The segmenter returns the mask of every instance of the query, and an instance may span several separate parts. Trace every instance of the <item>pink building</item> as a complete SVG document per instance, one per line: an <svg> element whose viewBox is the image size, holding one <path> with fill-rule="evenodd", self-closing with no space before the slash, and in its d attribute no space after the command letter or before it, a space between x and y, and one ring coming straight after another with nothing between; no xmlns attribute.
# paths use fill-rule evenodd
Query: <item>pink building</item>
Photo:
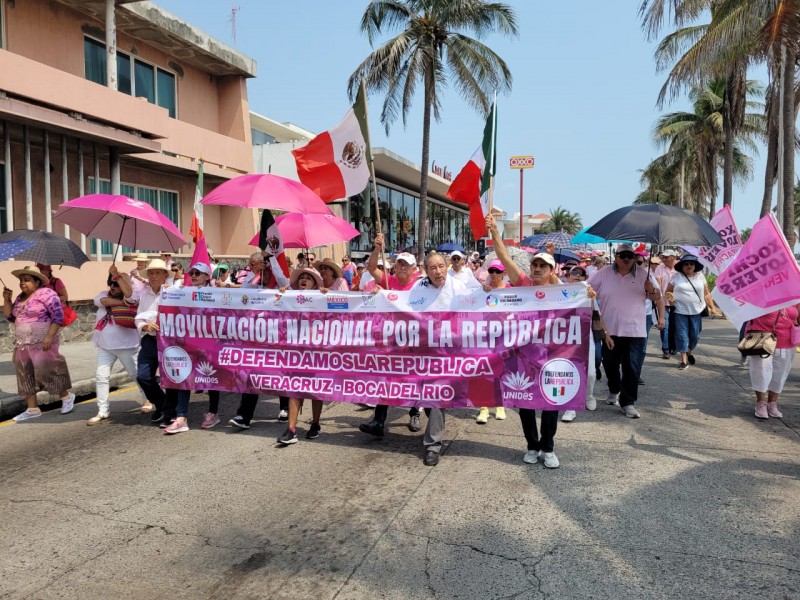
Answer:
<svg viewBox="0 0 800 600"><path fill-rule="evenodd" d="M3 133L0 161L0 232L22 228L41 229L70 237L95 261L79 270L65 268L57 274L67 282L72 300L93 297L104 280L114 246L81 236L51 218L51 211L64 201L96 191L123 194L146 201L171 218L186 235L191 222L199 159L204 163L205 193L228 179L252 171L253 161L246 80L256 74L255 62L153 4L126 0L0 0L0 127ZM256 213L228 207L205 208L205 229L209 246L219 255L243 255L253 251L246 245L256 227ZM10 284L8 274L18 263L0 262L0 277Z"/></svg>

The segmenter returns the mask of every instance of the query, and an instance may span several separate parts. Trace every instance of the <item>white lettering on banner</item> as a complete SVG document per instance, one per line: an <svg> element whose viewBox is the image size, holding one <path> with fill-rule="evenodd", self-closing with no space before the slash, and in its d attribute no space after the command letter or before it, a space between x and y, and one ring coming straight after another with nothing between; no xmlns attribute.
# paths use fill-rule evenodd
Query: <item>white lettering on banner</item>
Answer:
<svg viewBox="0 0 800 600"><path fill-rule="evenodd" d="M223 339L247 342L272 343L279 343L279 320L253 316L240 317L234 316L218 316L198 314L170 313L161 312L159 316L159 325L161 334L168 337L218 339Z"/></svg>

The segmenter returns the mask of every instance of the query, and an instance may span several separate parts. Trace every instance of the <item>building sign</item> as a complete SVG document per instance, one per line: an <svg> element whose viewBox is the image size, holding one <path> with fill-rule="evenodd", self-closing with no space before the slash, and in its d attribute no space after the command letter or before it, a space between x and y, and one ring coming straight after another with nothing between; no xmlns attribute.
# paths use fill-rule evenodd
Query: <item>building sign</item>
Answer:
<svg viewBox="0 0 800 600"><path fill-rule="evenodd" d="M446 166L443 167L437 166L435 161L433 161L431 170L435 174L449 181L452 181L452 174Z"/></svg>
<svg viewBox="0 0 800 600"><path fill-rule="evenodd" d="M510 159L510 169L526 169L534 167L534 156L511 156Z"/></svg>

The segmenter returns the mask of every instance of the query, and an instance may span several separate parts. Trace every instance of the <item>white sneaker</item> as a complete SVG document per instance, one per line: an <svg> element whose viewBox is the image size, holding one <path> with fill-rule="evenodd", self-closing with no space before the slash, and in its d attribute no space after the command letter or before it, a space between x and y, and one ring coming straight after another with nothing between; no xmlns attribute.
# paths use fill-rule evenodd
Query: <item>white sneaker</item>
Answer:
<svg viewBox="0 0 800 600"><path fill-rule="evenodd" d="M576 411L572 410L567 410L566 412L565 410L561 419L562 422L571 422L575 419L577 415Z"/></svg>
<svg viewBox="0 0 800 600"><path fill-rule="evenodd" d="M68 397L64 400L62 398L62 406L60 410L61 414L68 414L73 410L76 397L74 393L69 393Z"/></svg>
<svg viewBox="0 0 800 600"><path fill-rule="evenodd" d="M30 408L25 411L14 417L12 420L16 422L19 422L34 418L41 417L42 413L40 409L30 409Z"/></svg>
<svg viewBox="0 0 800 600"><path fill-rule="evenodd" d="M631 418L640 418L640 414L633 405L625 405L627 406L621 407L621 411L626 417Z"/></svg>
<svg viewBox="0 0 800 600"><path fill-rule="evenodd" d="M619 393L615 394L609 392L607 397L605 401L609 405L619 405L619 398L620 394Z"/></svg>
<svg viewBox="0 0 800 600"><path fill-rule="evenodd" d="M597 402L594 396L589 396L586 401L586 405L585 406L587 411L592 411L596 410L597 406Z"/></svg>
<svg viewBox="0 0 800 600"><path fill-rule="evenodd" d="M541 452L536 450L531 450L526 452L522 459L524 463L531 464L537 464L539 456L540 456Z"/></svg>
<svg viewBox="0 0 800 600"><path fill-rule="evenodd" d="M486 424L488 421L489 413L489 409L486 407L482 407L479 412L476 418L476 423L481 424Z"/></svg>
<svg viewBox="0 0 800 600"><path fill-rule="evenodd" d="M560 463L554 452L543 452L544 460L544 467L554 469L559 467Z"/></svg>

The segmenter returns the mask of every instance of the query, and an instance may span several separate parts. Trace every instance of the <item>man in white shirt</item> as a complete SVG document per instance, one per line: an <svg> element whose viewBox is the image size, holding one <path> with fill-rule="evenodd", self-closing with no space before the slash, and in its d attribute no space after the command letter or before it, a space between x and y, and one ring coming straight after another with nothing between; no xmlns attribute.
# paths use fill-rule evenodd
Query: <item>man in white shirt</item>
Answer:
<svg viewBox="0 0 800 600"><path fill-rule="evenodd" d="M664 327L660 333L663 359L669 359L670 355L675 354L675 335L672 318L674 308L668 298L664 298ZM662 262L654 271L654 275L662 291L665 292L672 277L675 273L675 264L677 260L677 251L668 249L661 253L660 257Z"/></svg>
<svg viewBox="0 0 800 600"><path fill-rule="evenodd" d="M453 251L450 255L450 268L447 273L447 275L469 287L483 287L475 277L473 271L465 266L465 259L464 254L459 251Z"/></svg>

